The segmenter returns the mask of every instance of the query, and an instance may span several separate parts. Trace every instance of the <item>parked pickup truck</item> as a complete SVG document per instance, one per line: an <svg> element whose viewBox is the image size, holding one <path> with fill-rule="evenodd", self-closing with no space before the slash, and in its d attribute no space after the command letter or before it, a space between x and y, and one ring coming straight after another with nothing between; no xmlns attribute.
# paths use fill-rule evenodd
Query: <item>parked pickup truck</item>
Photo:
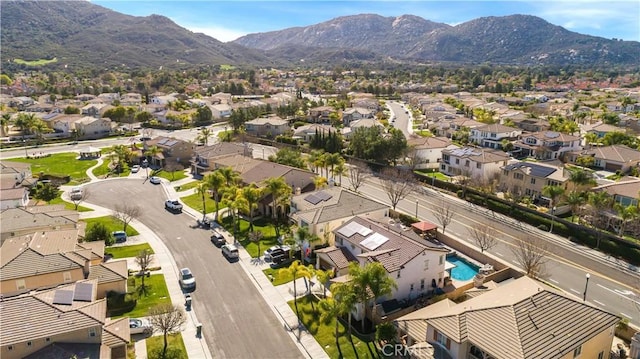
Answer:
<svg viewBox="0 0 640 359"><path fill-rule="evenodd" d="M178 200L167 200L165 203L165 209L166 209L173 212L178 212L178 213L182 212L183 206Z"/></svg>

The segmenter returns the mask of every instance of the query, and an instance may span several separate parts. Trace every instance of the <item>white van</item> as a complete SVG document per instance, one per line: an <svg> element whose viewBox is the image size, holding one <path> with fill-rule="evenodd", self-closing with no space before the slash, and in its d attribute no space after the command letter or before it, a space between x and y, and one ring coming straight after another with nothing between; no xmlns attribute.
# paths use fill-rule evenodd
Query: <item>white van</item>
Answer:
<svg viewBox="0 0 640 359"><path fill-rule="evenodd" d="M222 246L222 253L229 259L238 259L239 257L239 252L237 248L234 244L226 244Z"/></svg>

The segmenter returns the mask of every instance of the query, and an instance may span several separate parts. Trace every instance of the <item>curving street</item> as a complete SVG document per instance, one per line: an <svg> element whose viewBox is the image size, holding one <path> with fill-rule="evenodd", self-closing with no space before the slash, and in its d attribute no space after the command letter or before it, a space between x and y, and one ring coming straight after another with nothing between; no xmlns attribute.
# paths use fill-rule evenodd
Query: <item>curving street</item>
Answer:
<svg viewBox="0 0 640 359"><path fill-rule="evenodd" d="M192 227L196 220L186 214L173 214L165 210L163 205L166 195L162 185L154 185L139 179L121 179L94 183L86 186L92 192L89 202L112 210L116 204L126 200L140 205L144 213L137 219L155 232L169 249L179 267L190 267L197 281L197 288L192 295L194 308L203 327L203 333L213 358L300 358L302 355L285 330L238 262L230 263L210 241L210 231Z"/></svg>

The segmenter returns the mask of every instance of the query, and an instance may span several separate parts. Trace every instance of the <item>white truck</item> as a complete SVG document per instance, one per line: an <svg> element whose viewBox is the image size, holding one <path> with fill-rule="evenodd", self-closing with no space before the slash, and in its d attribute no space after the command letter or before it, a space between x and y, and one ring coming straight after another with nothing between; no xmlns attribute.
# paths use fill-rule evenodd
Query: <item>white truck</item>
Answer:
<svg viewBox="0 0 640 359"><path fill-rule="evenodd" d="M166 200L165 203L165 209L166 209L173 212L181 213L183 209L183 205L177 200Z"/></svg>

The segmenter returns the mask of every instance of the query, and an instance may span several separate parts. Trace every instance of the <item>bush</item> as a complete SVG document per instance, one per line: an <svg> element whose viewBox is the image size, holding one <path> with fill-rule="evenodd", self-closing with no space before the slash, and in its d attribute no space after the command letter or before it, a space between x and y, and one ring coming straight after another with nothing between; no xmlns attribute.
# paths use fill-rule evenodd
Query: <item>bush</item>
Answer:
<svg viewBox="0 0 640 359"><path fill-rule="evenodd" d="M105 246L110 246L114 244L115 238L111 234L108 229L103 223L99 222L95 222L90 225L85 234L84 240L88 242L95 241L105 241Z"/></svg>
<svg viewBox="0 0 640 359"><path fill-rule="evenodd" d="M459 189L456 193L459 198L463 198L464 194L464 191L460 189L460 191Z"/></svg>
<svg viewBox="0 0 640 359"><path fill-rule="evenodd" d="M293 128L296 129L307 124L306 122L302 121L296 121L295 123L294 121Z"/></svg>

